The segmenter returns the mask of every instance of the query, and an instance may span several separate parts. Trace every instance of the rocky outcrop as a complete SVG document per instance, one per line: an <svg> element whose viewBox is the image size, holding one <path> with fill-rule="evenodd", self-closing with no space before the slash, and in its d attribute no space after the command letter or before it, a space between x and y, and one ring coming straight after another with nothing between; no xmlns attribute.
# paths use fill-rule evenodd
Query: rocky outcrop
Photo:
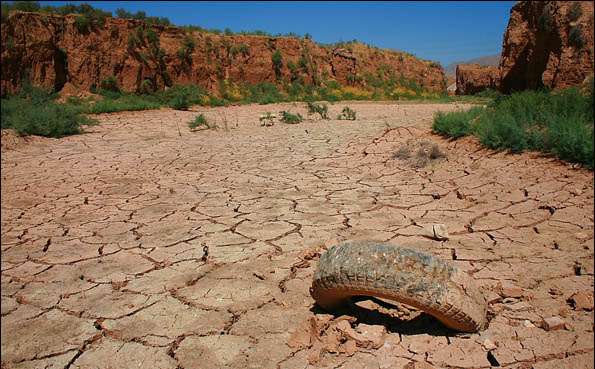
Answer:
<svg viewBox="0 0 595 369"><path fill-rule="evenodd" d="M221 81L252 84L261 82L282 83L299 80L305 84L317 84L324 80L335 80L342 84L366 86L367 76L389 75L412 82L429 91L444 92L446 87L443 69L437 64L420 60L409 54L374 48L359 44L351 44L346 48L329 48L317 44L308 39L243 35L228 36L197 32L187 32L181 28L155 25L147 26L139 20L107 18L104 24L80 30L75 21L76 15L63 16L36 13L14 12L2 24L2 94L18 90L24 78L30 79L33 83L59 91L68 83L85 90L91 89L109 76L115 76L122 90L131 92L143 89L161 89L175 84L194 83L212 92L218 91ZM282 56L281 63L274 65L272 57L277 50ZM184 48L184 41L194 46Z"/></svg>
<svg viewBox="0 0 595 369"><path fill-rule="evenodd" d="M593 2L579 1L566 2L550 1L521 1L512 8L509 22L504 38L502 56L500 64L501 76L501 90L506 93L518 90L546 87L551 88L563 88L580 84L593 73L594 64L593 33L594 14Z"/></svg>
<svg viewBox="0 0 595 369"><path fill-rule="evenodd" d="M463 64L459 64L456 68L456 95L471 95L489 89L497 90L499 86L500 73L498 67L488 66L482 66L478 64L471 64L467 65Z"/></svg>

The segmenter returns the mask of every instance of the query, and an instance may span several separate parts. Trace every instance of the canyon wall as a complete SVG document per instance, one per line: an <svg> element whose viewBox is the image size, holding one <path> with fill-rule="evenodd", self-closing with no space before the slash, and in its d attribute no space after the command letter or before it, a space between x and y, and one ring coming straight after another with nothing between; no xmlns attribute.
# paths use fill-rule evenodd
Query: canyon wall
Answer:
<svg viewBox="0 0 595 369"><path fill-rule="evenodd" d="M594 64L593 33L594 14L592 1L521 1L513 6L508 25L504 37L502 55L500 64L501 90L506 93L519 90L541 88L563 88L580 84L593 75Z"/></svg>
<svg viewBox="0 0 595 369"><path fill-rule="evenodd" d="M482 66L478 64L459 64L456 68L456 95L472 95L487 89L497 90L499 87L500 72L497 67L489 66Z"/></svg>
<svg viewBox="0 0 595 369"><path fill-rule="evenodd" d="M85 90L93 89L110 76L114 76L123 91L132 92L149 89L155 90L178 84L194 83L211 92L217 92L221 81L252 84L267 82L282 84L297 80L305 84L319 84L325 80L334 80L342 84L365 87L368 82L366 76L394 76L432 92L445 92L446 86L444 71L440 65L419 59L407 53L379 49L356 43L341 48L325 47L305 38L240 35L221 35L196 31L190 32L178 27L145 24L141 21L129 19L107 18L104 24L96 24L86 28L77 23L77 15L66 16L23 12L14 12L1 24L2 62L2 74L1 85L2 95L18 91L24 79L29 79L33 84L60 91L67 82ZM274 53L281 57L281 62L274 63Z"/></svg>

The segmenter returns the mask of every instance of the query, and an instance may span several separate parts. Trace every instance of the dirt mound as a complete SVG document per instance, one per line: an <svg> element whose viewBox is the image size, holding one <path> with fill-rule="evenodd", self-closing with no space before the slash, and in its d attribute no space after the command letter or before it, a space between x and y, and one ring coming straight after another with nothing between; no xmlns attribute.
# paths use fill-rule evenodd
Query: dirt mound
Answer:
<svg viewBox="0 0 595 369"><path fill-rule="evenodd" d="M502 56L500 64L501 76L501 87L504 92L542 87L561 88L581 84L588 76L593 74L594 52L593 34L594 28L594 14L593 1L571 1L567 2L557 1L521 1L512 8L509 22L504 38Z"/></svg>
<svg viewBox="0 0 595 369"><path fill-rule="evenodd" d="M103 26L94 26L82 33L76 26L74 15L65 16L33 13L13 12L2 25L2 93L17 91L27 71L33 83L60 91L68 81L84 90L100 85L102 80L114 74L122 89L129 92L145 89L163 89L166 85L194 83L214 93L218 90L220 82L253 84L257 83L301 80L305 84L317 84L326 79L335 80L342 84L357 86L366 85L366 76L392 71L399 77L414 82L422 88L433 91L444 91L446 87L443 69L439 65L418 59L410 54L374 48L359 44L350 44L341 48L324 47L306 38L253 36L249 35L221 35L197 32L186 32L179 28L159 25L147 26L141 21L129 19L107 18ZM192 49L184 48L185 39L191 39ZM282 57L278 63L272 62L277 52Z"/></svg>
<svg viewBox="0 0 595 369"><path fill-rule="evenodd" d="M482 66L478 64L462 65L457 65L456 72L456 95L471 95L489 89L497 90L499 87L499 83L500 73L498 67L488 66Z"/></svg>

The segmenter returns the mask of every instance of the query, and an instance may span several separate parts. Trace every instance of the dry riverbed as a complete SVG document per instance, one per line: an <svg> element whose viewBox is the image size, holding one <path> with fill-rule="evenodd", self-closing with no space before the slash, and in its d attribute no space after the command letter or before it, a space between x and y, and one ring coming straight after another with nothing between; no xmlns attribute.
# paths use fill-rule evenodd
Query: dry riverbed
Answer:
<svg viewBox="0 0 595 369"><path fill-rule="evenodd" d="M261 126L258 118L263 112L286 110L308 116L302 104L255 105L221 108L197 108L188 112L165 110L104 114L85 134L59 139L20 139L3 132L1 202L2 368L303 368L307 367L376 368L483 368L495 366L514 368L593 368L593 173L534 153L514 155L482 149L473 139L450 141L430 133L433 112L461 109L461 104L348 103L332 104L329 115L335 118L346 104L357 111L357 121L318 120L314 117L296 125ZM477 334L458 335L419 311L363 298L331 315L316 308L308 290L318 258L323 248L345 239L374 239L418 249L445 258L471 273L490 302L489 328ZM435 144L445 157L421 164L396 154L401 147L425 140ZM220 128L191 132L186 124L200 112ZM428 237L428 227L435 223L446 224L451 239L439 242Z"/></svg>

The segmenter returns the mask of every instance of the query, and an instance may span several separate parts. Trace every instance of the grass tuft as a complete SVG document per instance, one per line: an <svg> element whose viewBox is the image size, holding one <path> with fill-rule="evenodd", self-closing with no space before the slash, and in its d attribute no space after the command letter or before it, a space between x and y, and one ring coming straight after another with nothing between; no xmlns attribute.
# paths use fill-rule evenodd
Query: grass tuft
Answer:
<svg viewBox="0 0 595 369"><path fill-rule="evenodd" d="M204 114L199 114L194 120L189 122L188 125L191 130L195 130L198 128L203 128L208 129L215 128L215 125L209 123Z"/></svg>
<svg viewBox="0 0 595 369"><path fill-rule="evenodd" d="M280 120L285 123L290 124L297 124L302 122L303 118L299 113L295 114L290 113L286 111L282 111Z"/></svg>
<svg viewBox="0 0 595 369"><path fill-rule="evenodd" d="M344 107L341 114L336 118L339 120L356 120L356 111L348 107Z"/></svg>

